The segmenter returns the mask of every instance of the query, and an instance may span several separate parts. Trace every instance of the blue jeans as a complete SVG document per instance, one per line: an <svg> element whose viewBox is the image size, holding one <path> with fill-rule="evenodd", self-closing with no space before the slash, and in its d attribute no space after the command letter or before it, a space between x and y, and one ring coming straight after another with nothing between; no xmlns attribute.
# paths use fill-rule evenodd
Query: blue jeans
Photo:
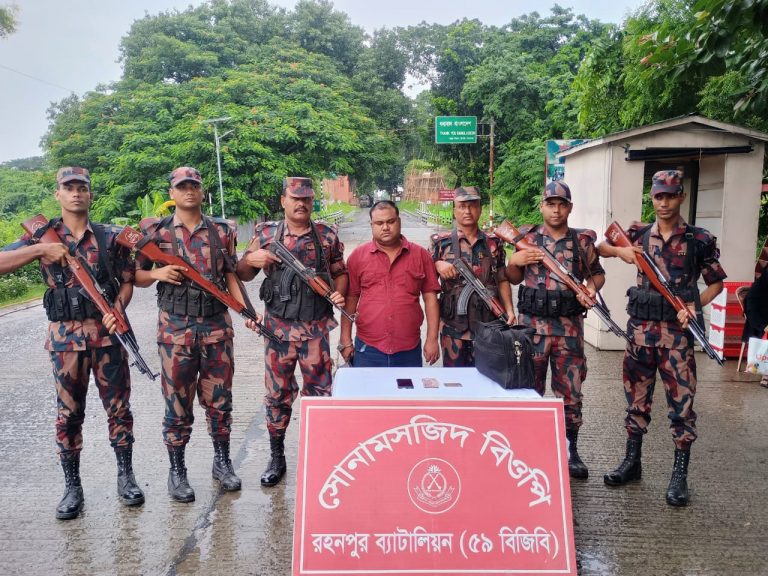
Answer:
<svg viewBox="0 0 768 576"><path fill-rule="evenodd" d="M355 340L355 351L353 359L353 367L422 367L421 342L413 349L392 354L386 354L375 348L365 343L356 337Z"/></svg>

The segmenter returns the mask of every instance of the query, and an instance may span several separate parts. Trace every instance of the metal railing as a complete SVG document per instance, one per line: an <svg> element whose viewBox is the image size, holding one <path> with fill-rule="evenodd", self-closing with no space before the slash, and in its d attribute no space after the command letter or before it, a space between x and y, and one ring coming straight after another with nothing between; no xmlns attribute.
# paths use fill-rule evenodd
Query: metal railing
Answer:
<svg viewBox="0 0 768 576"><path fill-rule="evenodd" d="M324 214L320 217L318 219L331 224L338 224L343 221L344 221L345 217L345 213L340 210L333 212Z"/></svg>
<svg viewBox="0 0 768 576"><path fill-rule="evenodd" d="M446 226L451 225L452 221L451 217L430 212L430 211L418 209L414 211L401 211L404 213L420 221L424 224L438 224Z"/></svg>

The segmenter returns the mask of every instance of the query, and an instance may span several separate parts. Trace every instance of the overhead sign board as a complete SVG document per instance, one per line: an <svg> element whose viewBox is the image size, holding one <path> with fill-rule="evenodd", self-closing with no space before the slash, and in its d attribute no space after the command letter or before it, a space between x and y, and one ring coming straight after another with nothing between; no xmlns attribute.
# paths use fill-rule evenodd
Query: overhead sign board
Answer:
<svg viewBox="0 0 768 576"><path fill-rule="evenodd" d="M562 402L557 400L508 400L346 399L306 397L301 402L301 421L293 547L293 575L454 575L458 574L577 575L576 567Z"/></svg>
<svg viewBox="0 0 768 576"><path fill-rule="evenodd" d="M436 144L473 144L477 142L477 116L437 116L435 119L435 140Z"/></svg>

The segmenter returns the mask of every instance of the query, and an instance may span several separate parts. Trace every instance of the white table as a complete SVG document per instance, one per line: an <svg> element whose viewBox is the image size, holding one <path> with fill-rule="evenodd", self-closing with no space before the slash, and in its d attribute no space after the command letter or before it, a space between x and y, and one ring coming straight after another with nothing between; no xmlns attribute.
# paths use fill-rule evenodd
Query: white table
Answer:
<svg viewBox="0 0 768 576"><path fill-rule="evenodd" d="M474 368L455 368L433 367L411 368L362 368L344 367L337 371L333 383L332 396L336 398L353 399L483 399L510 399L533 400L542 398L532 389L507 389L481 374ZM397 381L406 378L413 380L414 389L398 388ZM425 388L422 378L435 378L438 382L438 388ZM445 386L445 383L461 383L460 387Z"/></svg>

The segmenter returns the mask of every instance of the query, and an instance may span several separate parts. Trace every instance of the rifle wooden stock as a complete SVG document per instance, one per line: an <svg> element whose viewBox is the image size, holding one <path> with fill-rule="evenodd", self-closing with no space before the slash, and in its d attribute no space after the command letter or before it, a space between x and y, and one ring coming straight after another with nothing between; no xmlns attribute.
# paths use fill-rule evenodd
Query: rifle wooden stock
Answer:
<svg viewBox="0 0 768 576"><path fill-rule="evenodd" d="M69 267L85 294L103 315L112 314L116 321L116 336L119 341L132 357L132 364L136 366L139 371L147 376L150 380L154 381L157 375L153 373L146 362L140 354L138 345L127 317L123 312L108 301L104 290L99 284L89 268L80 257L67 253L65 257ZM22 228L30 234L37 237L39 242L55 244L64 244L53 228L48 227L49 221L45 216L39 214L21 224ZM37 236L38 230L45 228L44 232Z"/></svg>
<svg viewBox="0 0 768 576"><path fill-rule="evenodd" d="M596 299L592 297L584 285L578 282L564 269L562 265L552 254L545 250L541 250L544 255L542 263L548 270L554 274L570 289L575 293L583 295L586 301L593 307L596 303ZM494 233L504 241L513 245L518 249L531 249L540 250L539 247L532 245L524 240L522 234L508 220L504 220L499 226L495 228Z"/></svg>
<svg viewBox="0 0 768 576"><path fill-rule="evenodd" d="M255 323L260 334L276 342L280 342L279 338L258 321L256 313L247 298L244 287L240 283L241 294L248 304L242 303L229 293L222 290L214 283L203 276L191 263L176 255L163 252L159 246L141 233L126 225L116 239L118 243L132 250L136 250L154 262L165 265L176 265L185 268L179 273L203 290L245 318L251 320Z"/></svg>
<svg viewBox="0 0 768 576"><path fill-rule="evenodd" d="M466 282L466 284L459 297L457 308L457 313L461 315L467 315L467 304L472 293L477 294L496 317L506 323L510 320L499 300L490 294L488 290L473 272L471 268L463 259L459 257L452 262L453 265Z"/></svg>
<svg viewBox="0 0 768 576"><path fill-rule="evenodd" d="M271 250L282 262L296 273L315 293L324 298L336 308L353 323L357 314L349 314L343 307L336 304L330 297L333 292L333 290L323 279L319 277L315 271L307 267L295 257L295 256L283 243L278 240L274 240L271 245Z"/></svg>
<svg viewBox="0 0 768 576"><path fill-rule="evenodd" d="M649 255L642 251L636 259L637 265L641 272L646 276L653 287L672 305L677 312L684 309L688 319L688 329L709 357L717 361L720 366L724 365L723 361L708 341L703 327L698 323L696 316L682 299L672 289L668 281ZM617 247L625 247L634 248L633 244L626 233L620 225L614 221L606 229L605 235L609 243Z"/></svg>
<svg viewBox="0 0 768 576"><path fill-rule="evenodd" d="M495 230L495 234L506 242L514 245L518 249L538 249L545 255L541 263L564 284L576 294L581 296L589 304L589 309L594 311L606 324L610 332L630 343L630 339L626 332L620 328L610 316L610 312L604 302L598 299L598 294L594 298L587 288L564 267L549 250L532 245L525 241L521 233L509 221L505 220Z"/></svg>
<svg viewBox="0 0 768 576"><path fill-rule="evenodd" d="M681 298L672 292L666 279L663 280L657 273L658 270L645 252L642 252L641 258L637 258L637 264L641 271L648 279L654 287L678 312L684 308L690 320L695 320L695 316L690 310ZM605 235L609 242L616 247L625 247L634 248L633 244L621 226L616 222L612 222L606 230Z"/></svg>

